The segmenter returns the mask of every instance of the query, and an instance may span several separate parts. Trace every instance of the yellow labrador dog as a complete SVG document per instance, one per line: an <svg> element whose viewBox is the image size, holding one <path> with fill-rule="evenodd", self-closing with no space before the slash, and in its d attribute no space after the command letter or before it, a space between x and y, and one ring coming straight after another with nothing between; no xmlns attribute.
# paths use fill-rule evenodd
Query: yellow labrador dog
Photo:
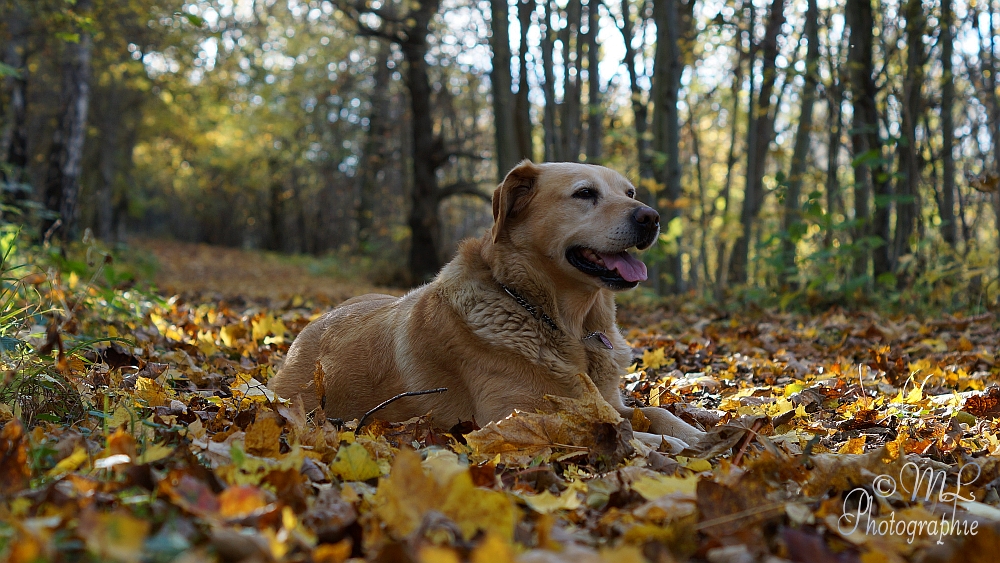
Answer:
<svg viewBox="0 0 1000 563"><path fill-rule="evenodd" d="M307 411L318 406L323 395L325 415L350 421L399 393L447 387L448 392L402 398L378 413L379 418L396 421L430 413L432 422L444 428L469 419L481 425L504 418L516 409L532 412L546 404L542 395L578 397L583 389L576 374L587 373L606 400L627 419L633 410L623 404L619 389L620 377L631 362L631 350L616 326L614 292L633 288L647 277L645 265L627 252L631 248L646 249L658 239L659 217L655 210L635 200L635 189L624 176L601 166L565 163L534 164L526 160L511 171L492 196L494 228L482 238L463 241L456 258L444 267L434 280L400 298L375 293L351 299L311 323L297 337L282 368L269 385L279 396L301 400ZM703 433L661 408L642 408L656 435L642 434L643 441L659 444L665 438L675 452L700 440ZM324 391L320 394L313 386L318 367L322 368Z"/></svg>

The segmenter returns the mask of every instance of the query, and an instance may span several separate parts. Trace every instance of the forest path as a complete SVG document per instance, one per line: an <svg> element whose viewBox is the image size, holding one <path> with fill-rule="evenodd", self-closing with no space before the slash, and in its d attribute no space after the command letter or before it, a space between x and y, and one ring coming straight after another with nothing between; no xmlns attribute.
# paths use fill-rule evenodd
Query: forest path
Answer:
<svg viewBox="0 0 1000 563"><path fill-rule="evenodd" d="M340 269L332 259L285 255L277 253L155 239L141 239L130 242L131 247L155 257L157 268L153 279L160 292L166 294L218 294L223 297L265 298L275 300L312 299L322 303L335 304L354 296L372 292L401 295L404 290L376 286L365 281L358 268L347 265Z"/></svg>

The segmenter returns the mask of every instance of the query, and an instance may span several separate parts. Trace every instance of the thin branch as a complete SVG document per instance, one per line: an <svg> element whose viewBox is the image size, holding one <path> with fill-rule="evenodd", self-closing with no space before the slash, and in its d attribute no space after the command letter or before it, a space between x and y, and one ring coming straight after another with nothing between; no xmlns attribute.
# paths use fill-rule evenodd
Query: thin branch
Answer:
<svg viewBox="0 0 1000 563"><path fill-rule="evenodd" d="M436 193L436 197L439 202L451 197L458 195L470 195L478 197L488 202L492 201L492 196L480 190L478 184L467 182L457 182L440 188Z"/></svg>
<svg viewBox="0 0 1000 563"><path fill-rule="evenodd" d="M440 388L418 391L413 391L401 393L383 402L366 412L361 418L355 430L355 432L359 431L363 426L367 418L374 413L386 407L390 404L397 400L405 397L432 394L446 392L448 388L444 387Z"/></svg>

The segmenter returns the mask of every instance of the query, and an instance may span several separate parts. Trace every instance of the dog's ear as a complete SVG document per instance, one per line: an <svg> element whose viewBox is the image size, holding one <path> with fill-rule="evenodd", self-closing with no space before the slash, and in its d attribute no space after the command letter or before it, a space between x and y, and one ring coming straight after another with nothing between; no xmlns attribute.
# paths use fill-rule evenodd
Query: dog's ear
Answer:
<svg viewBox="0 0 1000 563"><path fill-rule="evenodd" d="M540 172L540 168L529 160L525 159L509 172L502 183L495 190L492 199L492 206L494 222L492 233L493 241L497 242L507 221L518 216L526 207L535 194L535 184Z"/></svg>

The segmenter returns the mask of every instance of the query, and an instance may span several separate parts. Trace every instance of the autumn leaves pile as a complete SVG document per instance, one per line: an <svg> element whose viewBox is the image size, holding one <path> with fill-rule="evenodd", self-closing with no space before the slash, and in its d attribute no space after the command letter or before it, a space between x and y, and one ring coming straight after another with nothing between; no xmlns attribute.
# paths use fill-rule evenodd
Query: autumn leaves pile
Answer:
<svg viewBox="0 0 1000 563"><path fill-rule="evenodd" d="M553 398L546 412L522 413L480 429L470 423L438 430L417 419L404 423L325 421L275 397L263 386L296 333L326 307L301 297L268 302L200 295L165 297L53 278L37 287L46 298L66 303L59 318L42 314L61 344L38 356L53 332L36 325L23 353L4 352L8 387L29 355L46 366L41 374L72 395L82 409L37 408L25 394L6 404L0 436L0 541L5 559L15 561L343 561L350 557L396 561L597 561L685 560L748 561L773 556L795 561L920 561L930 549L939 560L954 560L999 542L1000 390L991 386L1000 376L998 321L992 314L923 318L830 311L812 315L748 314L737 317L695 308L623 310L622 322L636 351L636 367L622 382L627 402L661 406L709 431L707 441L676 456L656 451L631 437L645 423L640 412L626 422L592 390L580 399ZM847 493L899 468L908 461L943 472L953 492L959 468L975 462L982 473L961 492L976 499L957 507L957 518L980 521L977 535L937 541L925 534L914 539L838 531ZM934 519L945 507L900 493L881 502L875 518Z"/></svg>

